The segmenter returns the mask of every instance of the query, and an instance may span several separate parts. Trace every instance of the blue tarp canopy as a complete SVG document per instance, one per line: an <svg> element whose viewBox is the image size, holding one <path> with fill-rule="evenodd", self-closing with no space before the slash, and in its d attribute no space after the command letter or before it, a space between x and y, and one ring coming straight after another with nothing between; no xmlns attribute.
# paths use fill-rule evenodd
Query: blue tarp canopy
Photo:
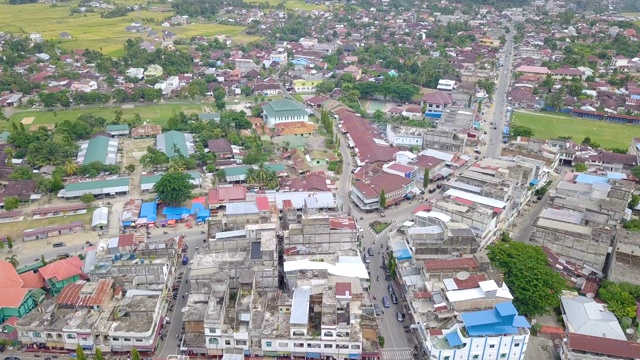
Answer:
<svg viewBox="0 0 640 360"><path fill-rule="evenodd" d="M193 202L192 204L192 208L191 209L190 214L194 215L198 213L202 210L204 209L204 205L201 203L197 202Z"/></svg>
<svg viewBox="0 0 640 360"><path fill-rule="evenodd" d="M123 221L122 226L126 227L131 226L132 222L130 221L125 221L127 222L124 222Z"/></svg>
<svg viewBox="0 0 640 360"><path fill-rule="evenodd" d="M200 222L204 222L210 216L210 212L207 210L200 210L197 215L197 221Z"/></svg>
<svg viewBox="0 0 640 360"><path fill-rule="evenodd" d="M146 218L148 223L149 222L155 222L157 218L157 204L154 200L154 202L148 202L142 203L139 218Z"/></svg>
<svg viewBox="0 0 640 360"><path fill-rule="evenodd" d="M453 347L458 346L463 344L463 343L457 331L452 331L452 332L445 335L446 338L450 346Z"/></svg>
<svg viewBox="0 0 640 360"><path fill-rule="evenodd" d="M185 207L165 207L162 214L166 216L168 220L180 220L184 217L186 217L189 213L189 209Z"/></svg>
<svg viewBox="0 0 640 360"><path fill-rule="evenodd" d="M530 186L534 186L538 184L539 182L539 180L538 179L534 179L530 182Z"/></svg>
<svg viewBox="0 0 640 360"><path fill-rule="evenodd" d="M409 250L405 248L406 249L402 249L395 251L394 252L394 257L398 260L408 260L412 259L412 257Z"/></svg>

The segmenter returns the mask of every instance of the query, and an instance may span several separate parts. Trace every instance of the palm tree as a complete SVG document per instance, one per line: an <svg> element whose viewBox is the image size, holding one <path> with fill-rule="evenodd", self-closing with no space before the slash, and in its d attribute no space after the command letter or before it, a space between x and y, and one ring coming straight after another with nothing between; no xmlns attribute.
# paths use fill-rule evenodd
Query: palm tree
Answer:
<svg viewBox="0 0 640 360"><path fill-rule="evenodd" d="M67 161L63 166L63 168L66 174L70 176L76 174L76 173L78 169L78 165L75 162L71 161Z"/></svg>
<svg viewBox="0 0 640 360"><path fill-rule="evenodd" d="M17 259L17 255L14 254L14 255L9 256L4 259L11 264L14 268L17 268L19 264L19 262Z"/></svg>

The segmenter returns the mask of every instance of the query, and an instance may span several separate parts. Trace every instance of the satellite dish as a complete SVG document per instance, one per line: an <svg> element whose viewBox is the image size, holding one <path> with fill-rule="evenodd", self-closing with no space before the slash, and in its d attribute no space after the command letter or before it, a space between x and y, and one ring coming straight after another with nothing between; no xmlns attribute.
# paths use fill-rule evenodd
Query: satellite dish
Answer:
<svg viewBox="0 0 640 360"><path fill-rule="evenodd" d="M459 280L465 280L469 279L470 275L469 272L463 271L456 273L456 278Z"/></svg>

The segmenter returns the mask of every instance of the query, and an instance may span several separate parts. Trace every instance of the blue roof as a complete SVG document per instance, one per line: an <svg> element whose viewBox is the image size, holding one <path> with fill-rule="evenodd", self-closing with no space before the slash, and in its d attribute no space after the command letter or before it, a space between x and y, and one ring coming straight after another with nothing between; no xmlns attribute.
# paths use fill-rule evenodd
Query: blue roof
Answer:
<svg viewBox="0 0 640 360"><path fill-rule="evenodd" d="M445 336L450 346L453 347L458 346L463 344L463 343L457 331L458 330L456 330L449 333L445 335Z"/></svg>
<svg viewBox="0 0 640 360"><path fill-rule="evenodd" d="M579 183L593 184L597 182L604 183L608 183L608 178L604 177L585 174L581 174L576 177L575 181Z"/></svg>
<svg viewBox="0 0 640 360"><path fill-rule="evenodd" d="M394 257L398 260L409 260L412 258L411 254L409 250L405 248L394 252Z"/></svg>
<svg viewBox="0 0 640 360"><path fill-rule="evenodd" d="M505 334L518 334L518 328L529 328L530 326L527 320L522 316L517 315L517 311L511 302L497 304L495 309L489 310L465 313L461 315L469 336L485 336Z"/></svg>
<svg viewBox="0 0 640 360"><path fill-rule="evenodd" d="M148 202L142 203L141 207L140 212L139 218L147 218L148 223L149 222L155 222L157 218L157 204L154 200L154 202Z"/></svg>
<svg viewBox="0 0 640 360"><path fill-rule="evenodd" d="M537 185L539 182L539 180L537 179L533 179L530 183L531 186Z"/></svg>
<svg viewBox="0 0 640 360"><path fill-rule="evenodd" d="M626 174L622 173L614 172L607 172L607 178L610 179L627 179ZM639 143L638 145L640 145Z"/></svg>
<svg viewBox="0 0 640 360"><path fill-rule="evenodd" d="M509 127L507 126L505 126L503 130L503 134L509 134Z"/></svg>

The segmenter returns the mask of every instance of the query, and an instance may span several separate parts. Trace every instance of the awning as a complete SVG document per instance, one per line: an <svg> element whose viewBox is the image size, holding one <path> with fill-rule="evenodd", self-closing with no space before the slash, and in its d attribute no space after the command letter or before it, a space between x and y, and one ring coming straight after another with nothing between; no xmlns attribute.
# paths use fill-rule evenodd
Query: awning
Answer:
<svg viewBox="0 0 640 360"><path fill-rule="evenodd" d="M454 347L457 346L462 345L463 343L457 331L451 331L453 332L449 333L446 335L445 336L450 346Z"/></svg>
<svg viewBox="0 0 640 360"><path fill-rule="evenodd" d="M539 182L539 180L538 179L534 179L530 182L530 186L534 186L538 184Z"/></svg>
<svg viewBox="0 0 640 360"><path fill-rule="evenodd" d="M145 218L140 218L136 220L136 225L142 225L147 223L147 219Z"/></svg>

